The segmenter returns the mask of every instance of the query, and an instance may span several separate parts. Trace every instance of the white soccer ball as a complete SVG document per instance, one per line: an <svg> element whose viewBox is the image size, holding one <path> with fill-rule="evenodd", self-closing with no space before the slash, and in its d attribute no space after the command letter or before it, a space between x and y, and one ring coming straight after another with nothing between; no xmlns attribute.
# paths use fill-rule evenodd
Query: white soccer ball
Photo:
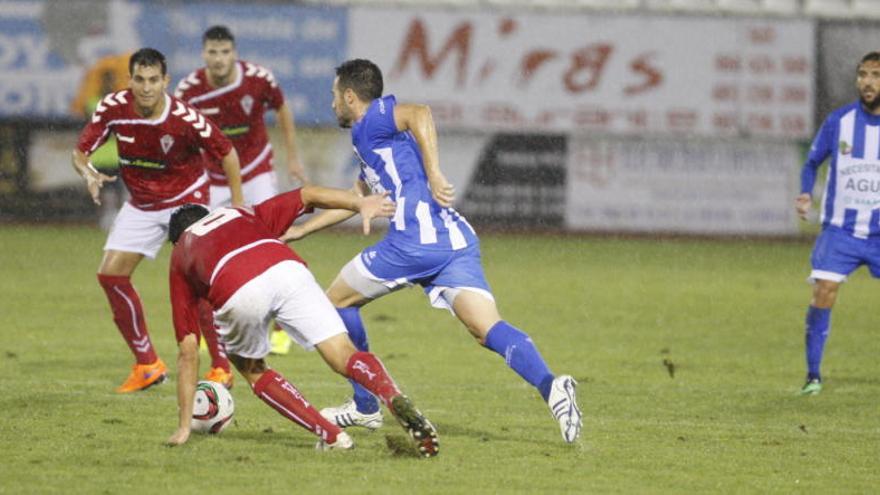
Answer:
<svg viewBox="0 0 880 495"><path fill-rule="evenodd" d="M192 431L211 434L215 434L224 430L230 424L234 411L234 402L232 396L225 386L217 382L201 380L197 384L191 426Z"/></svg>

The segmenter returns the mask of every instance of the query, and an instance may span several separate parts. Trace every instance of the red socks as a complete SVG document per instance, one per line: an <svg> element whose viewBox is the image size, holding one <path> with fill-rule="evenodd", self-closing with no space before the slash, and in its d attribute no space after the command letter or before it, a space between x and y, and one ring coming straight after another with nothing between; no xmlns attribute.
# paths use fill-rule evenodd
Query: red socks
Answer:
<svg viewBox="0 0 880 495"><path fill-rule="evenodd" d="M215 329L213 317L213 309L207 300L201 299L199 302L199 324L202 335L205 339L209 353L211 357L211 367L215 368L219 367L230 373L230 364L227 357L224 346L219 340Z"/></svg>
<svg viewBox="0 0 880 495"><path fill-rule="evenodd" d="M326 442L331 444L336 441L336 437L342 430L322 417L318 411L308 402L300 392L281 375L273 370L267 370L253 386L254 394L282 415L317 435Z"/></svg>
<svg viewBox="0 0 880 495"><path fill-rule="evenodd" d="M130 277L124 276L114 276L99 274L97 276L99 282L106 294L111 307L115 322L122 336L135 356L138 364L150 364L155 362L158 358L153 348L146 326L141 301L130 281Z"/></svg>
<svg viewBox="0 0 880 495"><path fill-rule="evenodd" d="M391 399L401 394L393 380L388 374L380 360L370 352L360 351L353 354L346 365L346 370L348 377L358 383L380 399L389 408Z"/></svg>

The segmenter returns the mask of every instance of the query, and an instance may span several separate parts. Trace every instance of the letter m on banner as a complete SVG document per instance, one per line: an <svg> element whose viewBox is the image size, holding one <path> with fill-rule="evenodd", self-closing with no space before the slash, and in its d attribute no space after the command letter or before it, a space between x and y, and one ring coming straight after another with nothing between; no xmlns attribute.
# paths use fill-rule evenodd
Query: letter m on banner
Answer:
<svg viewBox="0 0 880 495"><path fill-rule="evenodd" d="M422 73L426 79L432 79L435 72L452 52L457 56L456 67L456 86L463 86L465 82L473 27L470 22L463 22L454 28L437 54L432 56L429 50L429 43L428 34L422 19L415 18L411 22L396 61L391 72L392 77L399 77L408 67L411 60L416 59L420 64Z"/></svg>

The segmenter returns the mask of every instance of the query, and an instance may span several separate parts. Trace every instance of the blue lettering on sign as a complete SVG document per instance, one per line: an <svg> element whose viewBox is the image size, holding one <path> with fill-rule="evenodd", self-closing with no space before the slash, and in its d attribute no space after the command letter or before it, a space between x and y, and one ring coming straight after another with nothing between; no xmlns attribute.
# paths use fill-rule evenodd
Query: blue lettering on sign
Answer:
<svg viewBox="0 0 880 495"><path fill-rule="evenodd" d="M190 72L202 66L201 35L210 25L225 24L231 28L237 39L237 48L241 58L263 65L272 71L296 117L298 126L336 125L331 108L331 88L336 66L347 58L348 32L348 9L336 7L308 7L292 5L260 5L198 2L192 5L159 3L149 0L120 0L120 4L108 2L101 6L101 13L106 22L97 24L105 30L101 35L72 28L60 32L55 26L66 15L95 15L72 8L62 13L58 10L75 3L43 0L0 0L0 117L69 118L71 104L87 67L99 57L144 46L157 48L167 56L173 85Z"/></svg>
<svg viewBox="0 0 880 495"><path fill-rule="evenodd" d="M271 71L280 85L299 125L336 125L336 120L331 109L331 87L335 75L334 68L347 58L347 42L348 10L344 8L323 7L319 8L290 5L233 5L222 3L212 4L174 5L158 10L153 2L139 0L144 6L139 24L139 34L144 46L151 46L163 52L168 59L173 85L192 71L204 65L201 56L201 36L208 27L218 24L229 26L236 38L236 46L240 58L262 65Z"/></svg>
<svg viewBox="0 0 880 495"><path fill-rule="evenodd" d="M63 117L67 115L69 103L78 83L79 69L64 61L60 54L54 51L52 42L44 27L45 2L35 1L5 2L0 11L0 116L42 116Z"/></svg>

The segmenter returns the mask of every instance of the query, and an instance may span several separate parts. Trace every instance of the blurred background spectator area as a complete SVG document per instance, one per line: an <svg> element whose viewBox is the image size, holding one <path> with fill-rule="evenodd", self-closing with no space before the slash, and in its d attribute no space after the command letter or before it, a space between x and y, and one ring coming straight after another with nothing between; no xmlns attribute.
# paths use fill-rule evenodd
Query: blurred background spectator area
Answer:
<svg viewBox="0 0 880 495"><path fill-rule="evenodd" d="M338 131L329 105L334 66L347 58L364 57L375 61L386 71L386 91L404 100L429 102L440 131L441 163L460 193L457 208L478 224L511 228L569 231L769 236L797 236L803 228L790 210L805 149L825 113L856 98L853 87L855 64L864 53L880 47L880 0L609 0L261 1L244 4L222 1L119 0L95 1L2 0L0 12L0 222L99 222L103 212L95 209L68 161L79 130L103 95L127 86L127 53L141 46L153 46L167 55L173 83L202 65L200 35L211 24L227 24L236 34L240 58L270 67L295 111L303 164L316 183L348 188L358 167L346 134ZM96 166L112 172L117 160L112 141L92 158ZM124 197L109 200L102 224Z"/></svg>

